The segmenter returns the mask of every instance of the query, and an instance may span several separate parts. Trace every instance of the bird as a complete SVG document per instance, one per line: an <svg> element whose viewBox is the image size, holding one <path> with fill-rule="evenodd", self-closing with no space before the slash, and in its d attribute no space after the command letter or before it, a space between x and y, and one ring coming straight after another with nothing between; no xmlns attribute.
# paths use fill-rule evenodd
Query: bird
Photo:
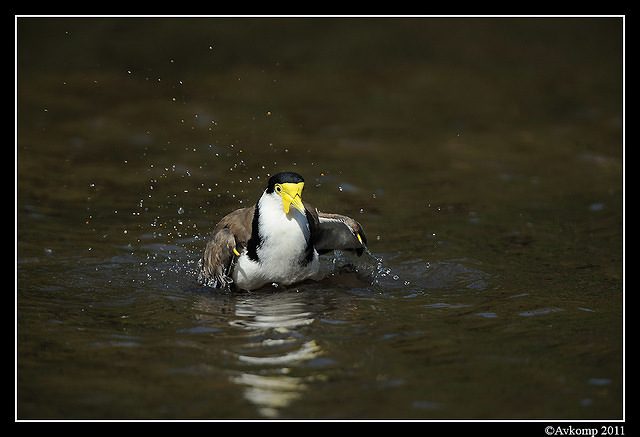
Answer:
<svg viewBox="0 0 640 437"><path fill-rule="evenodd" d="M302 200L304 178L296 172L281 172L270 177L266 188L255 205L238 209L229 213L218 222L208 239L198 262L197 281L200 285L227 290L257 290L268 285L287 286L307 280L321 280L319 255L336 250L355 252L358 257L367 250L367 240L363 228L359 222L345 215L321 212L308 202Z"/></svg>

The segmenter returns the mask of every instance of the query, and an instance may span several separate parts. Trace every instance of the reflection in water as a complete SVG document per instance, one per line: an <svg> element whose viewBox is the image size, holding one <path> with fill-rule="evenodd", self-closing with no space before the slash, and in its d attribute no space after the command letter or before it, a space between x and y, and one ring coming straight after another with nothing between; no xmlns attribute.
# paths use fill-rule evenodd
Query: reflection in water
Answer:
<svg viewBox="0 0 640 437"><path fill-rule="evenodd" d="M307 377L298 377L290 375L292 368L322 354L322 350L315 341L296 330L314 322L313 314L301 299L306 293L285 292L265 295L258 294L239 299L236 304L235 313L239 318L229 323L235 326L240 326L252 332L248 342L236 355L239 362L248 366L246 370L230 379L244 388L244 397L257 406L260 414L265 417L277 417L281 409L296 401L307 389Z"/></svg>
<svg viewBox="0 0 640 437"><path fill-rule="evenodd" d="M308 388L310 381L321 379L321 375L295 376L291 374L295 367L323 355L323 350L314 339L300 329L314 322L317 311L312 311L309 292L294 290L285 290L275 293L265 294L259 293L241 296L235 303L235 314L238 318L229 323L233 326L243 327L252 333L248 343L236 355L238 362L250 367L230 379L244 388L245 398L257 406L261 415L265 417L278 417L281 409L298 400ZM346 273L354 273L360 285L374 283L381 272L381 261L367 251L361 257L347 252L335 251L329 276L341 276Z"/></svg>
<svg viewBox="0 0 640 437"><path fill-rule="evenodd" d="M278 417L282 409L299 399L308 388L309 382L319 378L315 376L297 376L293 374L296 367L323 354L322 347L300 329L313 323L315 311L309 310L312 305L307 292L281 290L276 293L262 292L231 296L230 305L225 308L235 314L227 324L247 330L241 341L232 346L231 354L238 369L229 379L242 388L244 397L258 408L259 414L264 417ZM202 310L202 300L199 304Z"/></svg>

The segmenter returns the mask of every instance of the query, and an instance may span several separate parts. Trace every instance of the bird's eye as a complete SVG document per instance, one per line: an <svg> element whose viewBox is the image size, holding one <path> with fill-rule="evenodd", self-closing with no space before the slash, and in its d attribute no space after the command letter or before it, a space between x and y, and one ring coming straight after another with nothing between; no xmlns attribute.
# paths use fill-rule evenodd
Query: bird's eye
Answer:
<svg viewBox="0 0 640 437"><path fill-rule="evenodd" d="M279 194L281 193L282 189L281 185L277 184L276 186L275 184L275 192Z"/></svg>

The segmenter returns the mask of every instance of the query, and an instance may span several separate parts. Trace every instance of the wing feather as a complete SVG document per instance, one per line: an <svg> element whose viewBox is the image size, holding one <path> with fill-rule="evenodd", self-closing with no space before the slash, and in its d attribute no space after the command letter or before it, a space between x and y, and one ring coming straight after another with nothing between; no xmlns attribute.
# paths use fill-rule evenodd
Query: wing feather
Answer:
<svg viewBox="0 0 640 437"><path fill-rule="evenodd" d="M216 226L208 240L199 263L197 280L199 284L217 288L230 288L233 282L231 274L237 254L242 252L251 236L251 228L255 207L238 209L225 216Z"/></svg>
<svg viewBox="0 0 640 437"><path fill-rule="evenodd" d="M361 255L367 244L366 235L360 223L350 217L340 214L321 212L312 207L317 218L317 224L313 238L314 245L320 254L336 250L355 250L358 255Z"/></svg>

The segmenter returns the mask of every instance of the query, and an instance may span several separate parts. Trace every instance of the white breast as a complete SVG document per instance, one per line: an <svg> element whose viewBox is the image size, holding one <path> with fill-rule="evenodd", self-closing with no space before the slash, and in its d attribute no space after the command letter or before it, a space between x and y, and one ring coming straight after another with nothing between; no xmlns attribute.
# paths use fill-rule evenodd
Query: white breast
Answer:
<svg viewBox="0 0 640 437"><path fill-rule="evenodd" d="M301 264L310 235L309 226L305 216L293 208L286 214L282 207L282 202L278 197L265 195L258 201L259 211L260 229L262 241L257 250L259 262L255 262L249 258L245 250L238 259L233 274L234 281L239 288L250 290L259 288L267 284L276 283L280 285L289 285L313 277L318 274L319 266L318 256L315 252L313 261L305 265Z"/></svg>

